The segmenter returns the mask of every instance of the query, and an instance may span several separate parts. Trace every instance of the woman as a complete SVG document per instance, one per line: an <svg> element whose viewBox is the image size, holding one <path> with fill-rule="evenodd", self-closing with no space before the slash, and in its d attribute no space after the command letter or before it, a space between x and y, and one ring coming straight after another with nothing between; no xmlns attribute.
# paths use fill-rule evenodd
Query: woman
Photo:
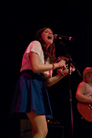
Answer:
<svg viewBox="0 0 92 138"><path fill-rule="evenodd" d="M86 67L83 72L83 80L78 86L76 94L76 99L81 102L86 103L92 103L92 67Z"/></svg>
<svg viewBox="0 0 92 138"><path fill-rule="evenodd" d="M85 105L88 105L89 104L91 105L92 104L92 67L87 67L83 70L83 81L79 83L78 87L76 92L76 98L79 102L78 104L79 104L79 106L77 106L78 107L78 109L81 115L85 117L81 117L80 123L78 128L79 128L79 136L78 136L79 138L81 137L83 137L83 138L91 138L92 137L92 122L89 122L87 118L84 118L87 117L87 112L86 109L87 109ZM83 104L80 103L84 103L84 108L80 108L81 107L80 104L82 105L82 107L83 107ZM89 114L88 114L88 118L90 118ZM90 110L92 110L91 108ZM80 109L79 108L80 108ZM92 112L92 111L91 111ZM84 114L85 113L85 114ZM86 115L86 116L85 115ZM79 137L80 136L80 137Z"/></svg>
<svg viewBox="0 0 92 138"><path fill-rule="evenodd" d="M48 87L56 83L62 79L62 78L68 74L68 69L66 69L66 65L64 60L62 60L58 62L55 63L56 60L55 55L55 45L53 41L54 39L53 31L49 28L43 28L39 30L38 30L35 37L35 40L30 43L27 48L23 56L22 63L20 71L20 76L18 80L16 88L12 105L11 112L25 112L32 124L32 132L33 138L45 138L47 134L48 130L47 128L46 117L51 118L52 118L52 113L49 99L47 91L46 86ZM56 69L60 68L63 67L65 72L65 73L62 77L62 74L57 74L57 75L52 77L53 70Z"/></svg>

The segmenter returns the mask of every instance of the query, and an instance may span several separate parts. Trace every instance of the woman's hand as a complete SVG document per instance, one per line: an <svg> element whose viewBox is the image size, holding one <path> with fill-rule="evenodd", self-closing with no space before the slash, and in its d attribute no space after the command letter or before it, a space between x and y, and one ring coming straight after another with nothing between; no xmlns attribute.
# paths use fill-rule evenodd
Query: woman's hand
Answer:
<svg viewBox="0 0 92 138"><path fill-rule="evenodd" d="M64 60L62 60L58 62L59 68L63 67L65 70L66 66L66 61Z"/></svg>
<svg viewBox="0 0 92 138"><path fill-rule="evenodd" d="M68 67L66 65L66 68L57 69L57 72L58 74L67 75L69 71ZM70 66L70 73L71 73L75 71L75 67L74 66Z"/></svg>

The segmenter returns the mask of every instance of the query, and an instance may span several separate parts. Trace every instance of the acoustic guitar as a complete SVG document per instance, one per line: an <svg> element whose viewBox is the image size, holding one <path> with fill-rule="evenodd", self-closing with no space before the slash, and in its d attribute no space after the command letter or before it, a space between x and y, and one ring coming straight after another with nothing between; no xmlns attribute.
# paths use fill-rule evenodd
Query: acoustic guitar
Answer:
<svg viewBox="0 0 92 138"><path fill-rule="evenodd" d="M77 104L77 108L79 112L86 121L92 122L92 105L90 104L89 104L78 102Z"/></svg>

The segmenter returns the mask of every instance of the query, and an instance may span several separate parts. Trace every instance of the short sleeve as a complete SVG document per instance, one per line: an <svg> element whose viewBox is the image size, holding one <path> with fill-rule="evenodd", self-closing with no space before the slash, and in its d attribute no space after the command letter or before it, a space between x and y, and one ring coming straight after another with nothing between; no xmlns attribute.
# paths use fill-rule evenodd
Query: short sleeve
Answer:
<svg viewBox="0 0 92 138"><path fill-rule="evenodd" d="M39 41L32 41L29 45L26 51L26 53L30 53L30 51L37 53L39 56L41 53L42 49L41 45Z"/></svg>

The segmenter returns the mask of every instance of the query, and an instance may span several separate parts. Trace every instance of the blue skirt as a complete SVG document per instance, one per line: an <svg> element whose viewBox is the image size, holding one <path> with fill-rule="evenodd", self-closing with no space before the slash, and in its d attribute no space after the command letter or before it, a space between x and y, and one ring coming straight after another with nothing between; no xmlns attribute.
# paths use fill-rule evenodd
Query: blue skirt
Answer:
<svg viewBox="0 0 92 138"><path fill-rule="evenodd" d="M25 70L21 72L17 82L16 85L14 93L14 96L12 101L11 108L10 112L12 113L16 112L14 113L27 113L32 111L36 111L34 112L38 114L46 115L47 118L51 118L51 119L53 118L52 113L50 102L47 90L45 83L45 81L42 73L35 73L31 70Z"/></svg>

